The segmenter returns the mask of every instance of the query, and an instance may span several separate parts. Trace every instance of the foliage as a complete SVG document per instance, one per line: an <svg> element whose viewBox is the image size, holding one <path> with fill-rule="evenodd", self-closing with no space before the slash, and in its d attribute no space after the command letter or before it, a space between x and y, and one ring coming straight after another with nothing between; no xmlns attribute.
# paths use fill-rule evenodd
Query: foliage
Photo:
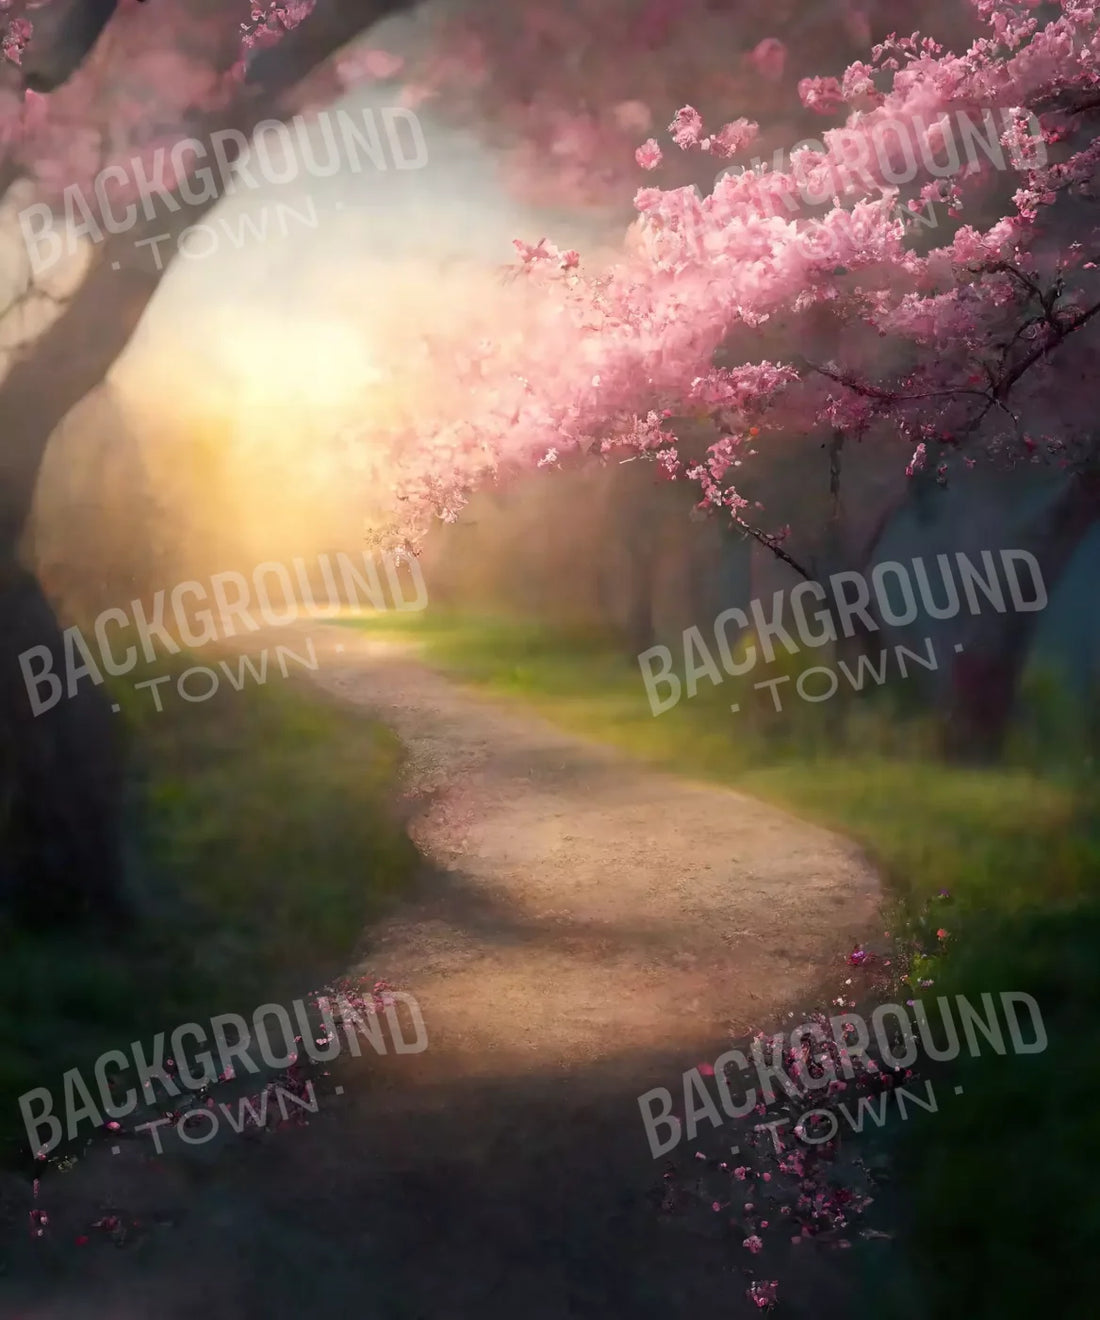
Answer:
<svg viewBox="0 0 1100 1320"><path fill-rule="evenodd" d="M1092 368L1091 320L1100 307L1094 229L1086 207L1096 156L1093 129L1099 71L1096 11L1066 1L1047 19L1028 6L977 0L984 32L957 55L930 38L889 36L842 76L799 81L802 105L825 116L844 110L847 122L780 159L775 169L723 171L705 196L693 188L641 187L625 249L613 267L586 272L580 253L517 241L522 270L541 298L533 327L470 344L438 346L439 368L462 381L460 409L445 400L432 424L389 436L405 533L416 538L432 515L452 521L472 488L523 467L554 465L575 452L635 452L655 462L658 475L698 484L702 509L720 511L779 551L786 529L762 526L737 470L791 432L896 451L896 471L932 473L940 481L982 459L1090 473L1097 459L1090 417L1077 384ZM711 121L687 104L667 127L676 148L721 167L751 150L760 126L743 118ZM939 246L923 253L896 212L899 201L946 206L950 227ZM715 436L702 462L684 450L678 423L707 417ZM959 157L971 130L992 134L988 152ZM664 155L655 139L638 150L641 168L656 168Z"/></svg>
<svg viewBox="0 0 1100 1320"><path fill-rule="evenodd" d="M133 843L131 887L143 919L122 944L94 946L83 933L31 935L5 922L0 1090L6 1125L0 1136L24 1148L15 1098L29 1087L58 1084L62 1071L91 1063L101 1051L221 1012L249 1013L259 1004L302 994L344 970L364 926L398 895L413 875L418 858L394 811L402 752L393 734L321 698L273 687L219 694L198 706L168 705L160 713L124 680L114 684L134 748L128 817ZM162 667L182 671L189 661L180 655Z"/></svg>

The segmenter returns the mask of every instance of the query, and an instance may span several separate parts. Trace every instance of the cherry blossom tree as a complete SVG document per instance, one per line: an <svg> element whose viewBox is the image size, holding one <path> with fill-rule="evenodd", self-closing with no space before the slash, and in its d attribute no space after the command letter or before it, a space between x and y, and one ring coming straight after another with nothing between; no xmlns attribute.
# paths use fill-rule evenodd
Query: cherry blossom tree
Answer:
<svg viewBox="0 0 1100 1320"><path fill-rule="evenodd" d="M381 50L329 61L354 35L409 0L286 0L285 4L228 0L8 0L0 6L0 195L9 211L52 206L85 241L60 268L44 275L27 262L10 293L0 358L0 404L5 420L0 507L4 637L0 707L12 760L3 776L23 838L18 859L3 888L29 893L32 908L49 892L57 906L111 908L117 862L117 763L94 749L112 744L111 719L86 683L32 725L17 657L33 645L48 645L59 673L65 643L38 585L19 563L18 552L46 444L59 422L100 383L128 341L165 272L159 230L175 238L219 200L220 188L198 190L172 148L182 140L229 129L243 143L257 124L331 99L360 78L391 78L405 62ZM563 9L529 4L511 19L484 5L466 17L442 17L408 69L421 83L405 87L408 103L435 94L453 116L477 118L501 147L515 181L536 191L543 174L557 195L602 200L627 181L633 166L633 137L651 126L654 105L675 105L675 86L705 67L705 5L629 5L617 0L606 13L589 3ZM736 56L737 77L754 77L758 103L784 74L785 49L765 32ZM121 235L106 220L100 182L115 207L132 203L137 173L154 182L171 215L143 215ZM737 89L720 69L709 83L715 101ZM549 87L527 110L519 109L533 78ZM493 110L500 106L510 131L495 132ZM47 863L44 839L62 842Z"/></svg>
<svg viewBox="0 0 1100 1320"><path fill-rule="evenodd" d="M19 566L18 551L46 443L59 421L101 382L132 334L167 268L145 240L179 234L219 200L220 188L198 190L168 148L228 128L246 141L258 123L326 103L359 77L401 78L408 104L432 97L443 112L482 128L529 196L617 207L632 173L659 186L639 188L620 260L599 270L548 242L519 246L529 310L523 328L428 350L422 365L447 377L433 413L389 434L385 458L398 494L394 533L417 537L434 515L452 519L471 490L515 471L619 453L648 459L659 477L695 483L701 509L720 514L807 575L795 539L758 504L752 472L810 442L827 447L831 490L839 501L842 472L889 459L912 480L947 480L968 464L1049 465L1064 473L1064 494L1034 536L1049 581L1095 519L1098 501L1095 433L1079 383L1092 366L1096 239L1088 204L1095 154L1091 126L1099 105L1095 10L1073 0L1046 7L992 0L932 12L943 41L885 34L882 6L706 3L701 0L586 0L491 9L477 0L426 24L408 52L373 49L331 60L360 31L409 0L290 0L284 5L223 0L12 0L0 10L0 193L6 205L59 207L113 165L138 158L172 200L170 216L143 214L124 236L98 224L95 208L66 217L94 239L54 278L28 270L7 317L25 317L27 333L5 341L0 407L5 420L0 507L3 560L3 720L12 763L4 774L26 831L24 857L7 886L55 890L60 902L107 905L118 863L110 837L117 791L88 748L110 744L110 720L86 684L32 726L16 658L28 645L49 644L60 672L63 640L37 585ZM1003 724L1032 616L1014 616L958 674L962 705L984 735ZM960 169L952 159L951 118L992 113L1013 167ZM953 224L930 244L898 220L898 204L947 205ZM829 33L847 43L844 72L812 65ZM810 136L821 138L760 170L737 168ZM892 121L917 145L917 177L905 184L904 144ZM48 805L64 799L77 814L62 821ZM881 515L864 516L869 554ZM44 838L66 841L47 863Z"/></svg>
<svg viewBox="0 0 1100 1320"><path fill-rule="evenodd" d="M98 689L83 681L36 719L30 708L18 656L35 645L49 648L55 672L65 675L67 644L35 578L20 565L19 550L45 448L57 424L103 380L139 322L170 262L155 256L147 240L168 229L174 238L217 202L225 187L189 188L184 178L162 171L167 146L227 129L245 143L258 122L286 117L338 85L322 71L326 61L375 20L406 7L407 0L287 0L287 4L239 4L229 0L49 0L0 6L0 195L8 212L35 204L67 206L66 197L86 199L74 220L92 240L44 275L24 262L6 312L0 402L5 425L0 458L0 727L4 746L5 860L0 880L0 901L35 919L52 920L65 915L119 916L121 771L115 723ZM90 186L102 169L126 165L118 172L134 181L140 168L153 178L170 214L144 211L121 233L97 223L98 193ZM126 202L125 186L110 200Z"/></svg>
<svg viewBox="0 0 1100 1320"><path fill-rule="evenodd" d="M871 31L887 32L896 21L888 0L767 0L534 0L503 7L490 0L471 0L433 14L425 35L407 57L369 50L343 65L348 75L380 67L403 80L406 104L438 104L449 119L468 123L497 148L509 184L530 201L553 208L566 204L628 210L636 185L635 151L640 139L666 122L688 96L706 118L727 117L732 106L750 106L762 127L758 146L767 152L800 140L813 126L814 115L793 94L799 78L831 62L838 71L869 45ZM675 153L664 161L664 184L689 183L710 186L714 172L701 157ZM936 1L921 7L953 36L969 27L965 9Z"/></svg>
<svg viewBox="0 0 1100 1320"><path fill-rule="evenodd" d="M977 464L1061 473L1062 493L1031 530L1030 539L1049 587L1100 513L1100 450L1084 383L1094 366L1100 294L1098 233L1090 205L1099 146L1093 133L1100 104L1100 35L1094 8L1067 0L1053 6L975 0L982 31L956 55L931 37L891 35L836 77L805 77L797 88L803 106L844 123L821 131L821 151L802 146L779 169L725 171L710 189L639 187L635 218L619 264L588 274L579 253L517 242L522 269L543 297L537 332L465 349L457 366L467 384L462 412L392 439L410 528L427 513L450 520L479 482L579 455L644 454L661 477L695 483L701 508L724 515L808 578L789 528L773 526L751 495L753 463L792 452L792 437L813 437L830 450L833 472L864 455L890 460L907 479L945 482ZM956 708L966 744L990 751L1004 728L1035 615L994 615L956 670ZM758 124L746 118L710 122L685 105L666 132L637 144L639 169L656 171L671 151L734 163L752 152ZM916 239L897 215L899 204L946 203L950 226L933 247ZM958 159L960 118L988 132L985 158ZM684 424L704 417L714 430L701 448ZM873 550L882 517L871 520L863 555Z"/></svg>

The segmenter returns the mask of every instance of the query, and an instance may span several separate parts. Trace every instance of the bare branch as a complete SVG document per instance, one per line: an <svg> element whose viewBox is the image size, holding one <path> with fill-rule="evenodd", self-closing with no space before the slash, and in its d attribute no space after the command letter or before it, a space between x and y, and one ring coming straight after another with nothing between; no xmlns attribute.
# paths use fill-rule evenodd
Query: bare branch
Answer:
<svg viewBox="0 0 1100 1320"><path fill-rule="evenodd" d="M735 516L733 522L745 532L795 571L805 580L810 581L814 580L812 573L792 557L781 545L780 538L773 534L764 531Z"/></svg>

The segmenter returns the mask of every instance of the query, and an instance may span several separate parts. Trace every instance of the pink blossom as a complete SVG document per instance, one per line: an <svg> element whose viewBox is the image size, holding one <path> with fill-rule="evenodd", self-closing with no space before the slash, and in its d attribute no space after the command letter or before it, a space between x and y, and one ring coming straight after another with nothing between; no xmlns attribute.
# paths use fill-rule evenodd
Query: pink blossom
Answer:
<svg viewBox="0 0 1100 1320"><path fill-rule="evenodd" d="M783 75L786 63L787 49L783 42L772 36L759 42L750 54L749 59L761 76L773 81L779 80Z"/></svg>
<svg viewBox="0 0 1100 1320"><path fill-rule="evenodd" d="M926 466L927 454L927 446L922 442L917 446L911 459L905 470L905 475L910 478L922 470Z"/></svg>
<svg viewBox="0 0 1100 1320"><path fill-rule="evenodd" d="M7 29L0 43L0 51L4 58L17 65L22 64L22 55L33 34L32 24L24 18L16 18L9 21Z"/></svg>
<svg viewBox="0 0 1100 1320"><path fill-rule="evenodd" d="M846 103L869 98L873 101L876 97L874 78L874 68L860 60L847 67L841 83L841 93Z"/></svg>
<svg viewBox="0 0 1100 1320"><path fill-rule="evenodd" d="M823 115L833 114L845 103L840 83L835 77L814 77L801 79L798 85L798 94L803 105Z"/></svg>
<svg viewBox="0 0 1100 1320"><path fill-rule="evenodd" d="M677 146L686 149L700 145L703 133L703 122L699 112L690 106L684 106L677 113L668 130Z"/></svg>
<svg viewBox="0 0 1100 1320"><path fill-rule="evenodd" d="M744 118L740 118L724 125L710 140L710 150L720 157L729 158L737 154L756 139L758 132L758 125Z"/></svg>
<svg viewBox="0 0 1100 1320"><path fill-rule="evenodd" d="M708 192L682 187L636 189L635 218L620 260L599 271L544 243L518 248L542 303L536 326L478 361L479 375L450 414L442 404L411 431L371 440L394 454L395 480L411 536L437 517L452 517L479 484L556 454L618 451L650 462L657 477L690 481L696 507L757 531L763 522L774 547L791 538L740 488L758 451L786 444L786 437L838 431L869 444L900 436L911 477L927 468L948 476L941 446L966 436L965 465L1017 446L1001 429L1012 412L987 408L974 430L985 385L971 380L974 361L990 361L1024 319L1021 285L993 262L1011 262L1043 282L1061 254L1045 212L1100 166L1100 145L1090 144L1055 164L1022 163L1017 201L989 221L987 180L962 173L929 179L920 150L914 190L923 202L944 201L971 222L949 231L929 250L908 238L872 150L866 178L848 168L849 151L890 120L911 125L920 146L947 152L943 128L960 105L1031 105L1040 97L1092 95L1100 79L1072 53L1095 39L1096 17L1081 10L1071 40L1061 19L1033 29L1008 5L982 0L983 20L994 37L955 57L919 37L897 37L850 64L842 79L807 77L798 85L799 102L822 114L857 108L862 118L823 133L824 153L801 152L797 164L723 174ZM640 84L614 79L580 111L576 86L551 88L533 105L528 72L501 46L493 70L514 75L492 121L500 137L519 139L533 177L552 192L564 177L578 190L597 175L635 186L635 166L650 170L663 158L653 137L629 156L622 139L643 117L627 100ZM580 4L577 14L546 11L532 21L532 54L576 49L580 16L607 45L614 24L597 27L608 6ZM746 146L749 121L735 120L707 136L698 110L684 105L668 128L676 145L723 157ZM825 318L832 328L827 349L838 359L798 367L762 362L754 331L813 340ZM706 418L718 438L701 457L695 443L649 422L651 416ZM668 41L692 40L692 25L671 3L656 5ZM435 81L414 61L406 76L444 94L467 96L457 72ZM748 61L780 76L780 44L769 37ZM445 374L470 354L463 335L431 364ZM1004 131L1010 149L1025 155L1023 118L1016 116ZM738 368L715 367L717 351L732 343L744 356ZM1090 293L1083 284L1066 289L1065 312ZM841 18L856 31L864 16L844 3ZM1028 373L1010 384L1014 398L1032 387ZM810 218L801 190L813 191L820 209ZM1035 437L1029 457L1044 456L1048 441ZM1052 353L1041 367L1057 377L1059 357ZM1089 273L1065 266L1067 285ZM686 162L665 160L670 175ZM95 141L80 150L94 160Z"/></svg>
<svg viewBox="0 0 1100 1320"><path fill-rule="evenodd" d="M640 167L650 171L658 166L663 158L663 154L656 139L650 138L635 151L635 159Z"/></svg>
<svg viewBox="0 0 1100 1320"><path fill-rule="evenodd" d="M767 1281L759 1280L752 1284L747 1292L747 1296L760 1309L769 1309L775 1305L778 1286L778 1281Z"/></svg>

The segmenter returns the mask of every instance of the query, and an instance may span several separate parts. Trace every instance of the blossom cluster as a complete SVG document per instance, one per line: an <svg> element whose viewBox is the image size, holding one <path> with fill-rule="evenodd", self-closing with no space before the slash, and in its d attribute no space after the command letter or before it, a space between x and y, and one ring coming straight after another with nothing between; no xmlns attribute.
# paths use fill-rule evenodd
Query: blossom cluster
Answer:
<svg viewBox="0 0 1100 1320"><path fill-rule="evenodd" d="M896 936L891 952L875 954L859 945L846 958L848 974L828 1006L806 1016L819 1027L816 1040L786 1045L775 1066L791 1083L776 1089L774 1104L759 1103L736 1130L738 1157L711 1155L698 1148L689 1164L671 1163L662 1176L661 1211L668 1215L720 1215L729 1226L749 1301L767 1311L779 1303L783 1277L762 1278L761 1270L781 1276L793 1253L815 1246L842 1251L850 1249L853 1239L889 1239L890 1233L868 1222L889 1171L866 1145L869 1137L885 1125L891 1102L917 1081L916 1071L867 1054L860 1070L845 1068L845 1045L833 1037L831 1025L857 1006L857 996L890 997L907 988L913 993L930 987L949 933L937 924L950 894L942 888ZM816 1114L841 1114L848 1122L836 1123L827 1137L792 1127L806 1105L803 1079L826 1070L836 1077L816 1098ZM753 1040L766 1049L767 1033L755 1032ZM730 1151L730 1128L721 1137L724 1150ZM713 1075L714 1067L701 1063L698 1071ZM919 1090L908 1098L920 1108Z"/></svg>
<svg viewBox="0 0 1100 1320"><path fill-rule="evenodd" d="M839 433L896 445L899 472L917 450L941 477L984 458L1034 461L1037 451L1020 437L1038 433L1038 454L1048 454L1052 430L1034 419L1057 395L1051 381L1100 299L1091 222L1061 204L1088 187L1099 152L1087 128L1100 84L1100 27L1095 10L1066 1L1057 17L1043 23L1029 10L1006 2L980 6L988 31L957 56L928 38L891 36L837 79L803 82L800 99L817 111L847 109L845 126L825 131L814 169L850 176L849 192L818 216L776 214L775 188L798 188L807 161L773 173L723 173L710 189L641 187L635 196L636 217L617 263L590 271L581 253L559 254L551 243L523 253L523 272L537 284L543 314L519 344L497 345L481 358L459 416L420 420L415 435L393 436L403 508L412 532L434 515L452 520L477 482L572 452L645 454L664 476L698 483L701 509L723 508L742 522L753 503L738 483L737 460L784 434ZM882 123L906 122L920 136L920 158L935 161L948 119L965 113L980 122L990 106L1007 107L1002 136L1013 158L1010 170L972 167L958 177L918 179L920 200L948 201L952 221L941 246L919 252L896 206L897 193L870 146ZM684 105L667 127L674 149L721 161L751 145L757 126L741 118L710 129L696 108ZM716 440L706 462L688 461L677 418L713 422ZM694 382L726 376L731 398L703 410ZM659 146L653 138L637 148L641 166L653 165ZM1043 152L1027 151L1024 129L1038 123ZM732 372L749 381L756 372L756 387L734 392ZM719 354L741 365L719 368Z"/></svg>

